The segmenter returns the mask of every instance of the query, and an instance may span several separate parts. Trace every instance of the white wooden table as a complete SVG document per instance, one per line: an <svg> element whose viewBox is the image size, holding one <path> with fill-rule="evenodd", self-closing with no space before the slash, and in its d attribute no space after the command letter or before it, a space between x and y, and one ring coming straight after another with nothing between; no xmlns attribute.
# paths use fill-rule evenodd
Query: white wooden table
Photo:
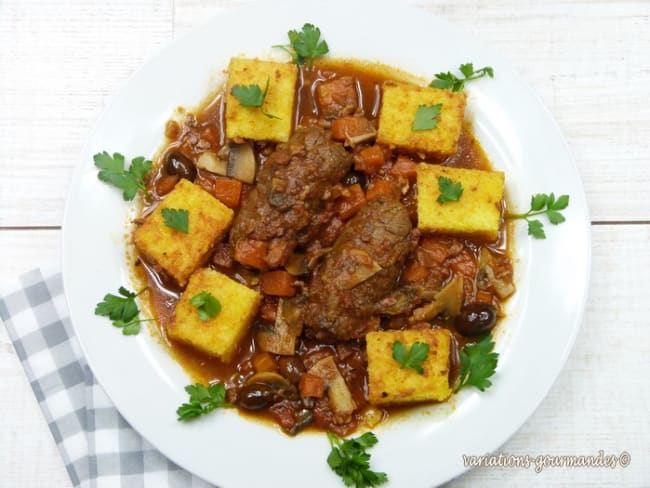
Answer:
<svg viewBox="0 0 650 488"><path fill-rule="evenodd" d="M510 59L556 117L574 152L587 193L593 225L593 266L589 301L582 329L565 369L543 404L501 451L513 454L595 454L602 449L609 455L629 451L632 463L625 469L548 469L537 475L533 469L476 469L450 484L454 487L551 486L650 487L650 228L650 5L649 1L521 0L421 0L410 2L451 21L483 39ZM0 0L0 279L59 259L60 224L71 172L88 131L109 98L156 49L203 21L208 14L245 3L233 0L115 0L108 2L37 0ZM4 329L0 327L0 487L69 487L70 483L55 446Z"/></svg>

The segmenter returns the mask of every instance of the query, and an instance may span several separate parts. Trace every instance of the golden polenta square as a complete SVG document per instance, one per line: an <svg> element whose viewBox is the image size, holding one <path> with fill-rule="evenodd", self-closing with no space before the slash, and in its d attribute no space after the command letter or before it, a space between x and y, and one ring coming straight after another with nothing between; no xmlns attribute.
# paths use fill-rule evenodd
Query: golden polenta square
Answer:
<svg viewBox="0 0 650 488"><path fill-rule="evenodd" d="M495 171L487 171L455 168L432 164L420 163L417 167L417 185L418 191L417 202L418 228L425 232L431 232L472 236L492 241L497 240L501 216L501 202L504 191L504 173ZM458 201L441 203L437 201L440 194L439 179L443 176L449 178L455 183L460 182L464 191Z"/></svg>
<svg viewBox="0 0 650 488"><path fill-rule="evenodd" d="M442 158L455 154L462 128L466 103L466 96L464 92L453 92L448 90L391 82L387 82L383 84L382 101L377 138L377 142L394 146L404 150L419 154L427 154L438 158ZM412 128L416 113L421 105L429 106L442 104L437 121L437 126L432 129L414 131Z"/></svg>
<svg viewBox="0 0 650 488"><path fill-rule="evenodd" d="M372 332L366 335L368 366L368 400L373 405L401 404L428 401L446 401L452 393L449 383L451 341L449 331L445 329L423 329L421 330L384 331ZM429 353L422 365L424 371L422 375L412 368L403 368L392 356L394 341L400 341L409 352L412 345L417 342L429 344Z"/></svg>
<svg viewBox="0 0 650 488"><path fill-rule="evenodd" d="M174 188L134 232L134 243L139 252L159 266L182 286L186 285L188 277L199 267L217 240L221 238L229 228L233 218L233 211L203 189L185 179L181 179ZM167 226L162 215L162 209L183 209L188 211L188 233Z"/></svg>
<svg viewBox="0 0 650 488"><path fill-rule="evenodd" d="M292 127L295 90L297 79L297 68L295 64L282 63L252 59L232 58L229 65L226 98L226 134L228 138L240 138L285 142L290 136ZM243 107L231 92L232 87L237 85L246 86L257 84L263 92L268 79L269 87L262 106L263 111L278 118L268 118L258 107Z"/></svg>
<svg viewBox="0 0 650 488"><path fill-rule="evenodd" d="M243 338L257 313L261 300L261 296L258 292L247 287L216 271L208 268L203 268L196 271L190 278L188 285L176 307L172 324L167 328L167 333L170 338L190 345L206 353L217 357L225 363L231 362L236 352L239 342ZM197 308L189 302L195 296L204 291L211 294L221 303L221 310L216 316L205 321L201 320Z"/></svg>

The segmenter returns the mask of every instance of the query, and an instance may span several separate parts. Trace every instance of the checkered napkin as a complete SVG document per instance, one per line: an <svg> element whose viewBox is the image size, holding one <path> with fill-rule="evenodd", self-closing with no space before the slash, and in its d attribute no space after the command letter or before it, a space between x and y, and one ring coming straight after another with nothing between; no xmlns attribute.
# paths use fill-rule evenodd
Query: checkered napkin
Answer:
<svg viewBox="0 0 650 488"><path fill-rule="evenodd" d="M71 325L63 291L61 274L59 269L32 270L16 281L0 288L0 320L4 323L59 450L72 483L75 487L94 488L119 487L208 487L212 486L178 467L160 453L129 426L97 383L84 358Z"/></svg>

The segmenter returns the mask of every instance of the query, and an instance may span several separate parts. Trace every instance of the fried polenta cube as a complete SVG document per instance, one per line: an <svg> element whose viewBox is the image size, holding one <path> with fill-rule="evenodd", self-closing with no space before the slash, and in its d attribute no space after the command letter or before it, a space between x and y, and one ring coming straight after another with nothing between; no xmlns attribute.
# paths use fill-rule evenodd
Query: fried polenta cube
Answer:
<svg viewBox="0 0 650 488"><path fill-rule="evenodd" d="M224 363L231 362L237 351L239 343L245 335L257 313L262 298L258 292L247 287L216 271L208 268L202 268L193 273L185 290L175 309L173 322L167 327L167 335L172 339L192 346L210 355L218 357ZM214 296L220 303L221 309L216 316L203 321L196 307L189 302L192 298L204 291Z"/></svg>
<svg viewBox="0 0 650 488"><path fill-rule="evenodd" d="M501 203L504 191L504 172L476 170L447 167L433 164L421 163L416 167L418 192L417 201L418 228L424 232L442 233L475 237L491 241L497 240L501 216ZM453 183L461 183L463 190L459 200L441 203L437 201L440 194L439 180L441 176L451 179Z"/></svg>
<svg viewBox="0 0 650 488"><path fill-rule="evenodd" d="M181 179L174 188L134 232L134 243L139 252L158 266L177 281L180 286L184 286L192 272L201 265L213 246L229 230L233 217L233 211L203 189L185 179ZM167 226L162 213L163 209L182 209L188 211L188 233Z"/></svg>
<svg viewBox="0 0 650 488"><path fill-rule="evenodd" d="M375 405L392 405L431 401L441 402L447 400L452 392L449 382L451 346L450 332L445 329L421 329L417 330L387 331L372 332L366 335L368 366L368 401ZM408 352L415 342L426 343L429 347L428 355L422 364L423 375L411 368L403 368L392 356L394 341L402 342Z"/></svg>
<svg viewBox="0 0 650 488"><path fill-rule="evenodd" d="M441 89L389 82L383 84L382 101L377 138L377 142L393 146L412 153L430 155L437 158L443 158L456 153L463 122L466 103L466 96L464 92L455 92ZM421 130L413 130L413 124L419 107L423 105L429 107L441 104L436 127L431 129Z"/></svg>
<svg viewBox="0 0 650 488"><path fill-rule="evenodd" d="M286 142L291 133L296 82L297 82L297 68L295 64L281 63L252 59L232 58L229 65L226 95L226 134L229 139L240 138L281 142ZM231 91L234 86L243 86L258 85L261 90L265 89L268 80L268 90L263 101L262 107L244 107ZM265 113L273 115L275 118L268 117Z"/></svg>

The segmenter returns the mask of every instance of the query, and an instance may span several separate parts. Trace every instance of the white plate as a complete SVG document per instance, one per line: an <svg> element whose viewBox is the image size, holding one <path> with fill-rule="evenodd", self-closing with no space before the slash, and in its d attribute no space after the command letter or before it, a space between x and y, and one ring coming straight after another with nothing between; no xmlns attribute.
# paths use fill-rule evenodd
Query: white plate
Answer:
<svg viewBox="0 0 650 488"><path fill-rule="evenodd" d="M320 27L333 55L380 61L427 78L468 61L495 67L495 79L470 83L468 115L473 121L477 135L496 167L506 172L507 192L516 209L527 210L531 193L552 191L572 196L565 223L557 227L546 224L548 239L540 241L527 237L524 222L517 225L515 255L518 292L508 304L508 317L499 328L497 348L501 355L493 387L483 393L473 390L462 391L448 405L430 406L376 428L380 442L372 451L372 467L388 473L391 487L429 487L446 481L464 472L462 454L481 454L497 449L521 426L544 398L562 368L578 332L585 303L590 261L589 221L584 193L572 156L555 122L507 61L455 27L420 10L375 2L368 4L338 0L325 3L299 1L248 6L220 14L203 27L172 43L138 71L110 104L91 135L73 179L65 213L63 254L64 283L73 324L92 370L125 419L173 462L222 487L249 487L270 484L288 487L344 486L326 464L329 447L325 435L305 434L291 439L272 426L246 420L233 411L220 411L188 424L176 422L175 408L186 400L187 376L153 337L143 333L136 337L124 337L104 318L93 315L94 306L108 292L114 292L121 284L133 289L125 262L125 225L131 208L123 202L119 191L99 181L91 156L100 151L120 152L129 157L153 154L162 142L164 124L178 105L193 106L222 80L222 72L231 56L284 56L269 47L286 41L286 31L311 21Z"/></svg>

